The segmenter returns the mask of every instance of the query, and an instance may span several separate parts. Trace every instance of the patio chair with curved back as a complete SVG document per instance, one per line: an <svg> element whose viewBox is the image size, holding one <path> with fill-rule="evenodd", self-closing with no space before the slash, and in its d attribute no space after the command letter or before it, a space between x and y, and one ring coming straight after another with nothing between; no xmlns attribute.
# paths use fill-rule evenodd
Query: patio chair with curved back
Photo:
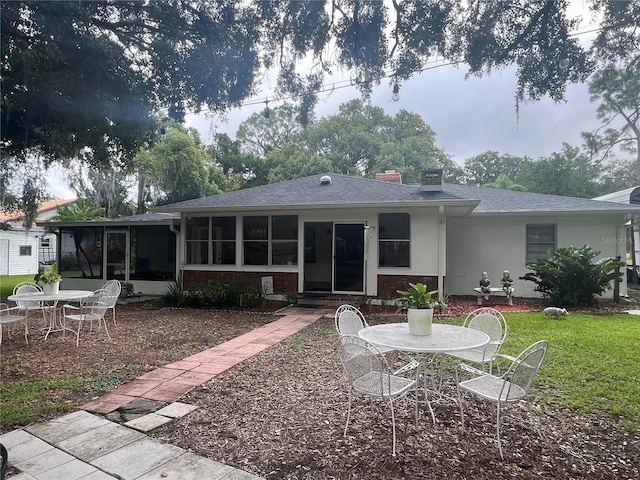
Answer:
<svg viewBox="0 0 640 480"><path fill-rule="evenodd" d="M463 325L465 327L474 329L486 333L490 339L489 343L481 349L446 352L446 355L463 361L477 364L483 366L488 364L490 373L492 373L492 368L496 357L507 335L507 324L505 318L502 313L493 308L483 307L475 310L468 314Z"/></svg>
<svg viewBox="0 0 640 480"><path fill-rule="evenodd" d="M38 313L42 314L43 321L43 325L48 325L46 315L52 307L47 306L40 301L15 300L16 306L26 311L27 320L32 313ZM42 289L35 282L20 282L13 289L13 295L42 292Z"/></svg>
<svg viewBox="0 0 640 480"><path fill-rule="evenodd" d="M14 307L10 307L4 303L0 303L0 343L1 345L3 336L2 332L5 325L11 325L20 322L24 323L24 336L26 344L28 344L28 314L26 310L18 306ZM9 337L10 335L10 329L9 331Z"/></svg>
<svg viewBox="0 0 640 480"><path fill-rule="evenodd" d="M376 352L375 346L354 335L342 335L339 340L338 349L339 357L349 384L348 399L348 408L344 435L346 438L350 419L354 391L372 399L380 399L387 402L391 410L392 432L392 456L396 455L396 433L394 401L406 394L415 387L416 380L394 375L390 371L389 366L381 352Z"/></svg>
<svg viewBox="0 0 640 480"><path fill-rule="evenodd" d="M529 346L516 358L505 355L498 356L511 360L511 364L507 371L501 376L496 376L461 363L456 370L456 381L458 388L458 402L460 407L462 428L464 432L464 411L462 399L462 391L467 392L480 398L496 404L496 438L501 458L504 458L501 442L500 434L501 416L500 418L501 407L505 404L511 404L526 400L527 404L528 415L531 416L528 394L536 374L545 358L548 347L548 341L542 340ZM473 375L473 379L460 380L462 371Z"/></svg>
<svg viewBox="0 0 640 480"><path fill-rule="evenodd" d="M345 304L338 307L335 313L335 323L336 331L341 335L357 335L360 330L369 326L361 311L357 307L347 304ZM383 354L394 350L393 349L382 347L376 347Z"/></svg>
<svg viewBox="0 0 640 480"><path fill-rule="evenodd" d="M110 292L109 307L112 313L112 319L115 326L116 324L116 304L119 297L121 293L122 287L121 283L117 280L114 279L109 281L104 284L101 288Z"/></svg>
<svg viewBox="0 0 640 480"><path fill-rule="evenodd" d="M78 307L66 305L63 308L63 329L72 331L76 336L76 346L79 346L79 335L84 323L89 322L91 326L91 332L93 329L93 322L98 321L98 331L102 322L104 323L106 335L111 340L107 327L105 315L111 300L111 296L109 291L105 289L101 289L95 291L87 297L81 299ZM77 331L67 326L67 322L77 322L78 326Z"/></svg>

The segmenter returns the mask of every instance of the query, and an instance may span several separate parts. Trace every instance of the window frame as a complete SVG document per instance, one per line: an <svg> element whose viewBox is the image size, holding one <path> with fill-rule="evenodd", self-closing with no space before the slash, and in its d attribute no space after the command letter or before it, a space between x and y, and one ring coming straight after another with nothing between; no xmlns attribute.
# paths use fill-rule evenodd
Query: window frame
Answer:
<svg viewBox="0 0 640 480"><path fill-rule="evenodd" d="M546 252L557 249L558 233L557 228L557 224L553 223L537 223L533 224L525 224L525 265L530 262L534 261L538 258L549 258L549 256ZM529 238L537 232L530 232L530 229L539 228L552 229L553 241L546 241L541 240L537 241ZM531 252L531 247L535 245L548 245L549 247L545 249L545 253L541 254L538 247L537 252Z"/></svg>
<svg viewBox="0 0 640 480"><path fill-rule="evenodd" d="M299 242L299 216L295 214L287 215L246 215L242 216L242 266L299 266L298 252ZM262 263L247 263L247 247L253 244L258 244L266 246L266 262ZM247 235L247 227L244 222L248 219L259 219L263 219L266 224L266 235L254 236ZM294 227L287 236L286 230L281 231L278 228L278 233L274 239L274 221L291 217ZM291 255L291 260L286 260L279 262L274 262L274 250L279 250L276 246L281 246L290 244L289 252ZM265 228L258 226L257 228ZM283 237L280 233L284 233Z"/></svg>
<svg viewBox="0 0 640 480"><path fill-rule="evenodd" d="M185 254L185 261L187 265L236 265L237 225L237 216L233 215L218 215L216 216L192 216L187 218L187 222L202 219L206 219L207 223L206 230L207 234L205 239L190 239L188 234L190 229L186 225L185 244L186 249ZM206 244L206 262L194 263L190 261L190 245L200 244L200 248ZM233 253L233 261L229 262L224 262L222 253L220 253L220 263L214 255L218 250L222 252L225 243L233 243L233 247L230 249ZM228 230L232 233L231 238L226 238L223 227L215 222L221 219L233 219L233 227ZM214 234L214 229L219 229L221 233L220 237ZM204 224L200 228L204 233Z"/></svg>
<svg viewBox="0 0 640 480"><path fill-rule="evenodd" d="M378 268L411 268L411 215L407 212L380 212L378 216ZM387 250L385 246L392 243L397 243L406 244L406 265L402 264L393 264L393 265L383 262L383 255ZM384 218L385 216L389 217L394 216L403 218L404 222L406 218L406 227L407 231L406 238L402 237L387 237L386 235ZM393 247L401 254L401 249ZM394 229L394 231L400 231L400 229Z"/></svg>
<svg viewBox="0 0 640 480"><path fill-rule="evenodd" d="M19 256L33 256L33 250L31 245L20 245L19 248ZM29 251L28 252L28 253L25 252Z"/></svg>

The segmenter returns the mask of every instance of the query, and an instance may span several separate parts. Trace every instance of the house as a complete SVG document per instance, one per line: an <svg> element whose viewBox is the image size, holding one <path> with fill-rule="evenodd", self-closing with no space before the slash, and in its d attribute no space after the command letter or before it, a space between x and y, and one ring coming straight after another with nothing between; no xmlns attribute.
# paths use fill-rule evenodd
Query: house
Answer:
<svg viewBox="0 0 640 480"><path fill-rule="evenodd" d="M157 291L177 277L185 286L241 275L257 285L267 285L277 295L307 293L391 298L410 281L422 281L446 294L471 295L485 271L497 286L504 270L510 270L517 296L536 296L533 284L518 279L528 271L525 263L557 247L589 244L605 258L624 254L624 245L616 240L624 235L625 223L640 214L640 206L566 197L442 183L442 170L424 171L420 185L402 184L399 175L385 175L379 180L328 173L156 207L154 213L104 223L52 224L60 228L62 250L77 258L79 250L65 246L78 239L77 229L93 228L92 239L95 265L100 266L93 273L78 274L66 288L82 288L88 278L104 280L117 273L126 282L142 268L148 270L150 277L134 281L136 291ZM153 242L143 247L142 234L151 214L157 223ZM115 245L112 236L119 235L119 260L102 255L100 245ZM175 270L169 273L170 259L161 267L156 262L161 254L174 259ZM89 247L84 234L79 244ZM153 247L162 251L151 258Z"/></svg>
<svg viewBox="0 0 640 480"><path fill-rule="evenodd" d="M24 226L25 218L24 212L19 211L7 213L0 212L0 224L8 225L8 229L0 229L0 275L27 275L37 273L40 265L52 263L55 259L56 245L56 236L48 232L36 222L46 221L55 216L59 207L73 203L75 199L69 200L56 200L43 202L39 208L35 225L28 229Z"/></svg>

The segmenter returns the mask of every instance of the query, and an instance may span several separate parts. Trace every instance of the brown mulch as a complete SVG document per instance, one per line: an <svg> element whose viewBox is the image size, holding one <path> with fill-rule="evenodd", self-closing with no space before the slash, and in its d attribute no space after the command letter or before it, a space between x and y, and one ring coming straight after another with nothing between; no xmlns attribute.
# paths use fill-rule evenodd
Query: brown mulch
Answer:
<svg viewBox="0 0 640 480"><path fill-rule="evenodd" d="M607 417L583 417L571 411L557 411L533 400L533 424L544 435L540 438L521 407L508 408L502 429L505 460L500 460L493 438L492 409L481 403L468 401L465 411L467 429L463 434L456 406L446 402L435 405L436 426L422 410L417 427L410 402L397 404L397 457L391 457L391 429L389 408L357 398L346 439L343 434L347 402L346 388L335 353L336 337L332 318L323 318L301 332L230 369L180 399L199 408L195 412L150 433L154 437L268 479L495 479L517 478L608 479L640 479L640 432L628 432ZM131 379L153 368L198 352L275 319L270 313L228 312L159 308L143 303L118 306L118 326L109 325L114 342L105 341L104 332L85 333L77 349L72 336L56 333L45 342L40 334L31 335L28 348L19 334L2 343L2 380L4 384L62 376L130 372ZM56 400L65 400L77 407L100 393L54 392ZM369 314L370 323L395 320L393 315ZM450 310L457 315L476 307L472 303L453 306ZM105 387L105 392L126 380L126 376ZM12 429L0 425L0 433Z"/></svg>

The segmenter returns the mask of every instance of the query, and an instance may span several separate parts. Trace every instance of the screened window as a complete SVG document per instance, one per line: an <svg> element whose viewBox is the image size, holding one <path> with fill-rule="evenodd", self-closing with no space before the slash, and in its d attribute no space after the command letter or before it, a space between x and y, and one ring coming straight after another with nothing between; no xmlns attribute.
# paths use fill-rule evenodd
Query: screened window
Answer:
<svg viewBox="0 0 640 480"><path fill-rule="evenodd" d="M236 264L236 217L212 217L212 263L217 264Z"/></svg>
<svg viewBox="0 0 640 480"><path fill-rule="evenodd" d="M246 216L243 219L244 258L244 265L268 265L268 226L269 228L268 216Z"/></svg>
<svg viewBox="0 0 640 480"><path fill-rule="evenodd" d="M57 267L63 277L80 278L103 278L103 238L104 232L102 227L62 227L60 238L61 243L60 262Z"/></svg>
<svg viewBox="0 0 640 480"><path fill-rule="evenodd" d="M32 254L32 247L30 246L19 246L19 255L22 256L31 256Z"/></svg>
<svg viewBox="0 0 640 480"><path fill-rule="evenodd" d="M407 213L380 213L378 220L379 244L379 267L410 267L410 215Z"/></svg>
<svg viewBox="0 0 640 480"><path fill-rule="evenodd" d="M285 215L281 216L244 216L243 224L244 265L297 265L298 237L298 217L294 215Z"/></svg>
<svg viewBox="0 0 640 480"><path fill-rule="evenodd" d="M186 236L187 250L187 263L192 264L235 264L236 226L236 217L193 217L187 220L187 232Z"/></svg>
<svg viewBox="0 0 640 480"><path fill-rule="evenodd" d="M210 221L209 217L193 217L187 219L186 228L186 238L187 260L188 264L209 264L209 227Z"/></svg>
<svg viewBox="0 0 640 480"><path fill-rule="evenodd" d="M285 216L272 216L272 265L297 265L298 225L297 216L293 215Z"/></svg>
<svg viewBox="0 0 640 480"><path fill-rule="evenodd" d="M555 224L548 224L544 225L526 225L526 262L534 261L537 258L541 257L548 258L548 251L556 249L557 240Z"/></svg>

